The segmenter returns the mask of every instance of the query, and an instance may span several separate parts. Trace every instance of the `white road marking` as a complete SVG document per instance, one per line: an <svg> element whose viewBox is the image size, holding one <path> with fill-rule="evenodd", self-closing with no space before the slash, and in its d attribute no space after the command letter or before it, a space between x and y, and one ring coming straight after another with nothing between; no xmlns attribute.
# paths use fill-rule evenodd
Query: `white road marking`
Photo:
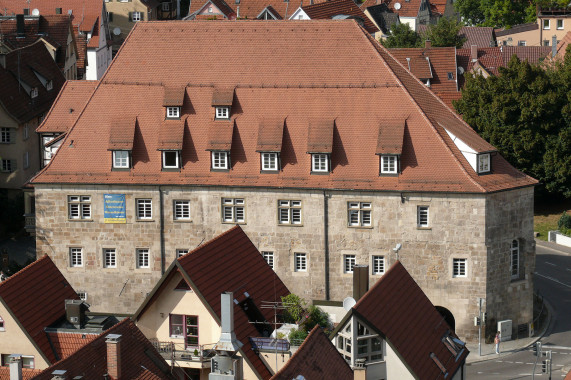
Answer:
<svg viewBox="0 0 571 380"><path fill-rule="evenodd" d="M567 268L566 267L566 271L570 271L571 273L571 269Z"/></svg>
<svg viewBox="0 0 571 380"><path fill-rule="evenodd" d="M545 264L553 266L556 266L556 264L549 262L546 261Z"/></svg>
<svg viewBox="0 0 571 380"><path fill-rule="evenodd" d="M566 287L571 288L571 285L566 284L559 281L558 280L548 276L543 275L539 273L535 272L535 274L546 279L552 280L553 281Z"/></svg>
<svg viewBox="0 0 571 380"><path fill-rule="evenodd" d="M533 365L535 363L524 363L528 365Z"/></svg>
<svg viewBox="0 0 571 380"><path fill-rule="evenodd" d="M515 362L515 364L523 364L523 362Z"/></svg>
<svg viewBox="0 0 571 380"><path fill-rule="evenodd" d="M563 365L559 364L555 365L555 366L559 367L563 367Z"/></svg>

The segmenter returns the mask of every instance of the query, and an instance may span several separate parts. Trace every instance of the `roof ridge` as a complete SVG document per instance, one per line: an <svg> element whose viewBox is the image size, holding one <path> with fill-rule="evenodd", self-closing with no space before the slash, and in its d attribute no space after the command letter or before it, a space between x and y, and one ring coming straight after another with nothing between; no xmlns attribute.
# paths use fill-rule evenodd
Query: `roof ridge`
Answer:
<svg viewBox="0 0 571 380"><path fill-rule="evenodd" d="M19 278L22 274L23 273L38 265L46 260L50 260L51 262L51 258L46 254L39 259L37 259L23 268L16 273L0 283L0 291L4 285L15 278Z"/></svg>
<svg viewBox="0 0 571 380"><path fill-rule="evenodd" d="M199 250L210 245L234 231L238 229L242 230L241 226L240 225L236 225L231 228L215 237L203 244L198 246L194 249L188 253L178 258L177 261L179 261L183 258L194 253Z"/></svg>

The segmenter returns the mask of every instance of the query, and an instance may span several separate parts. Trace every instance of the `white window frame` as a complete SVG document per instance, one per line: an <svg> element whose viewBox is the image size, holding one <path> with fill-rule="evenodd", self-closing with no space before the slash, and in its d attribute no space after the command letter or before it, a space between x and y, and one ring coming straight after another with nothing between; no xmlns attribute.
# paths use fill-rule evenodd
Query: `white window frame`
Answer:
<svg viewBox="0 0 571 380"><path fill-rule="evenodd" d="M273 251L262 251L261 253L264 259L269 266L273 269L274 269L275 262L274 259L275 259Z"/></svg>
<svg viewBox="0 0 571 380"><path fill-rule="evenodd" d="M294 268L295 272L307 272L308 262L306 253L301 253L298 252L294 253Z"/></svg>
<svg viewBox="0 0 571 380"><path fill-rule="evenodd" d="M163 168L166 169L179 169L180 167L180 158L179 151L175 150L166 150L162 151L162 158ZM175 158L175 164L173 165L167 165L167 155L170 154L174 154Z"/></svg>
<svg viewBox="0 0 571 380"><path fill-rule="evenodd" d="M491 155L488 153L484 154L479 154L478 157L478 173L489 173L491 170Z"/></svg>
<svg viewBox="0 0 571 380"><path fill-rule="evenodd" d="M136 209L137 219L140 220L152 220L153 215L152 210L152 199L144 198L146 199L136 199Z"/></svg>
<svg viewBox="0 0 571 380"><path fill-rule="evenodd" d="M13 160L7 159L1 159L0 164L0 171L3 172L12 172L14 171L14 167Z"/></svg>
<svg viewBox="0 0 571 380"><path fill-rule="evenodd" d="M30 96L32 99L38 97L38 89L37 87L33 87L30 92Z"/></svg>
<svg viewBox="0 0 571 380"><path fill-rule="evenodd" d="M167 107L166 108L166 117L172 119L176 119L180 118L180 107L169 106Z"/></svg>
<svg viewBox="0 0 571 380"><path fill-rule="evenodd" d="M395 155L381 155L381 173L384 174L394 174L398 173L398 157Z"/></svg>
<svg viewBox="0 0 571 380"><path fill-rule="evenodd" d="M0 143L2 143L7 144L12 143L12 128L5 127L1 127L3 128L0 128Z"/></svg>
<svg viewBox="0 0 571 380"><path fill-rule="evenodd" d="M73 268L82 267L83 267L83 248L79 247L70 247L69 250L69 266Z"/></svg>
<svg viewBox="0 0 571 380"><path fill-rule="evenodd" d="M275 171L279 170L278 159L278 153L272 152L263 152L265 153L261 153L261 166L263 171Z"/></svg>
<svg viewBox="0 0 571 380"><path fill-rule="evenodd" d="M113 151L113 168L118 168L122 169L126 168L130 168L130 162L129 151L121 150L117 150Z"/></svg>
<svg viewBox="0 0 571 380"><path fill-rule="evenodd" d="M329 172L329 156L328 154L318 153L312 153L311 155L312 167L311 165L312 171L312 172L316 172L323 173Z"/></svg>
<svg viewBox="0 0 571 380"><path fill-rule="evenodd" d="M354 267L356 264L356 255L354 254L347 254L343 255L343 272L347 274L353 273L354 269Z"/></svg>
<svg viewBox="0 0 571 380"><path fill-rule="evenodd" d="M68 195L68 219L73 220L91 220L92 216L91 203L91 196L77 195Z"/></svg>
<svg viewBox="0 0 571 380"><path fill-rule="evenodd" d="M174 220L190 220L190 200L174 200L173 203L173 216Z"/></svg>
<svg viewBox="0 0 571 380"><path fill-rule="evenodd" d="M136 266L139 270L140 269L150 268L150 250L147 248L137 248L136 251Z"/></svg>
<svg viewBox="0 0 571 380"><path fill-rule="evenodd" d="M230 118L230 107L226 106L219 106L215 107L215 113L216 113L215 117L216 119L227 120Z"/></svg>
<svg viewBox="0 0 571 380"><path fill-rule="evenodd" d="M179 258L189 253L189 249L176 249L176 257Z"/></svg>
<svg viewBox="0 0 571 380"><path fill-rule="evenodd" d="M372 266L371 264L372 271L372 275L383 275L385 272L385 267L386 269L385 262L385 257L381 255L373 255L372 258Z"/></svg>
<svg viewBox="0 0 571 380"><path fill-rule="evenodd" d="M562 19L557 19L556 22L556 29L559 30L563 30L564 28L564 20ZM560 25L561 23L561 27Z"/></svg>
<svg viewBox="0 0 571 380"><path fill-rule="evenodd" d="M467 261L469 261L465 258L453 258L452 261L452 277L455 278L465 278L467 277L468 269L468 265Z"/></svg>
<svg viewBox="0 0 571 380"><path fill-rule="evenodd" d="M136 22L143 21L144 19L144 17L143 12L139 12L135 11L136 12L132 12L131 22Z"/></svg>
<svg viewBox="0 0 571 380"><path fill-rule="evenodd" d="M227 151L212 151L212 169L219 170L227 170L229 167L228 160L229 152Z"/></svg>
<svg viewBox="0 0 571 380"><path fill-rule="evenodd" d="M512 280L519 279L520 273L520 243L518 239L514 239L510 244L510 275Z"/></svg>
<svg viewBox="0 0 571 380"><path fill-rule="evenodd" d="M168 2L163 2L162 5L162 10L163 12L167 12L170 11L170 3Z"/></svg>
<svg viewBox="0 0 571 380"><path fill-rule="evenodd" d="M88 293L85 291L80 291L82 290L78 291L77 290L77 294L80 299L84 301L87 301L88 297Z"/></svg>
<svg viewBox="0 0 571 380"><path fill-rule="evenodd" d="M426 228L430 226L429 221L430 223L429 216L429 206L417 206L417 227L420 228Z"/></svg>
<svg viewBox="0 0 571 380"><path fill-rule="evenodd" d="M54 81L50 80L46 83L46 87L47 91L49 91L53 89L53 82Z"/></svg>
<svg viewBox="0 0 571 380"><path fill-rule="evenodd" d="M245 223L246 210L245 209L245 200L242 198L222 198L222 223Z"/></svg>
<svg viewBox="0 0 571 380"><path fill-rule="evenodd" d="M542 26L544 30L549 30L550 28L550 20L548 19L543 19L542 22Z"/></svg>
<svg viewBox="0 0 571 380"><path fill-rule="evenodd" d="M347 202L348 216L348 227L372 227L372 202L349 201L351 202Z"/></svg>
<svg viewBox="0 0 571 380"><path fill-rule="evenodd" d="M23 131L23 139L26 140L29 138L29 124L27 123L25 123Z"/></svg>
<svg viewBox="0 0 571 380"><path fill-rule="evenodd" d="M302 225L302 200L278 200L278 224L283 225Z"/></svg>
<svg viewBox="0 0 571 380"><path fill-rule="evenodd" d="M103 264L104 268L117 268L117 260L116 249L114 248L104 248L103 251Z"/></svg>

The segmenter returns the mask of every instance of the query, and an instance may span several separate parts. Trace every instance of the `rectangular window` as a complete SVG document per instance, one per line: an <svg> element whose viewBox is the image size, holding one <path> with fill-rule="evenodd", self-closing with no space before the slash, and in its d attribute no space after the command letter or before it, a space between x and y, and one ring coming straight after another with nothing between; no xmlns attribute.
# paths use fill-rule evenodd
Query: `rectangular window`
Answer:
<svg viewBox="0 0 571 380"><path fill-rule="evenodd" d="M478 173L485 173L490 172L490 155L489 153L487 154L482 154L478 155Z"/></svg>
<svg viewBox="0 0 571 380"><path fill-rule="evenodd" d="M138 199L136 200L137 210L137 219L148 220L152 219L152 200L150 199Z"/></svg>
<svg viewBox="0 0 571 380"><path fill-rule="evenodd" d="M1 161L1 165L0 170L3 172L11 172L15 170L15 166L13 160L6 159L2 159Z"/></svg>
<svg viewBox="0 0 571 380"><path fill-rule="evenodd" d="M519 40L518 42L518 46L526 46L526 41L524 40Z"/></svg>
<svg viewBox="0 0 571 380"><path fill-rule="evenodd" d="M229 119L229 107L216 107L216 119Z"/></svg>
<svg viewBox="0 0 571 380"><path fill-rule="evenodd" d="M557 22L557 29L560 30L564 29L564 20L562 19L557 19L556 24Z"/></svg>
<svg viewBox="0 0 571 380"><path fill-rule="evenodd" d="M186 350L197 348L199 347L198 322L198 316L182 315L170 314L170 338L184 338L184 346Z"/></svg>
<svg viewBox="0 0 571 380"><path fill-rule="evenodd" d="M56 8L55 13L58 14L62 14L62 8ZM108 0L106 0L107 3Z"/></svg>
<svg viewBox="0 0 571 380"><path fill-rule="evenodd" d="M385 261L384 256L373 256L372 259L372 274L375 275L383 275L385 272Z"/></svg>
<svg viewBox="0 0 571 380"><path fill-rule="evenodd" d="M187 249L176 249L176 257L179 258L187 254L190 251Z"/></svg>
<svg viewBox="0 0 571 380"><path fill-rule="evenodd" d="M513 240L511 246L511 253L510 257L511 267L511 279L518 279L519 277L519 269L520 265L519 254L519 241L517 240Z"/></svg>
<svg viewBox="0 0 571 380"><path fill-rule="evenodd" d="M261 154L262 162L262 170L267 171L275 171L279 170L278 167L278 154L276 153L263 153Z"/></svg>
<svg viewBox="0 0 571 380"><path fill-rule="evenodd" d="M149 249L137 249L136 252L137 268L149 268Z"/></svg>
<svg viewBox="0 0 571 380"><path fill-rule="evenodd" d="M418 206L417 209L417 226L420 227L428 227L429 223L429 207L427 206Z"/></svg>
<svg viewBox="0 0 571 380"><path fill-rule="evenodd" d="M179 118L180 116L180 107L167 107L167 118Z"/></svg>
<svg viewBox="0 0 571 380"><path fill-rule="evenodd" d="M212 169L228 169L229 165L228 164L228 152L226 151L213 151L212 154Z"/></svg>
<svg viewBox="0 0 571 380"><path fill-rule="evenodd" d="M315 172L329 172L328 158L328 154L312 154L312 171Z"/></svg>
<svg viewBox="0 0 571 380"><path fill-rule="evenodd" d="M370 202L348 202L348 226L366 227L371 226L371 211L372 207Z"/></svg>
<svg viewBox="0 0 571 380"><path fill-rule="evenodd" d="M46 90L49 91L53 89L53 80L52 82L51 80L47 82L46 85Z"/></svg>
<svg viewBox="0 0 571 380"><path fill-rule="evenodd" d="M294 254L295 264L295 271L298 272L306 272L307 270L307 257L305 253L296 253Z"/></svg>
<svg viewBox="0 0 571 380"><path fill-rule="evenodd" d="M190 201L188 200L175 200L174 203L174 219L177 220L190 220Z"/></svg>
<svg viewBox="0 0 571 380"><path fill-rule="evenodd" d="M549 46L549 40L543 40L543 46L547 46L545 47Z"/></svg>
<svg viewBox="0 0 571 380"><path fill-rule="evenodd" d="M166 2L163 2L162 5L162 11L168 12L170 9L170 3Z"/></svg>
<svg viewBox="0 0 571 380"><path fill-rule="evenodd" d="M23 156L23 163L24 169L30 168L29 167L29 152L25 152Z"/></svg>
<svg viewBox="0 0 571 380"><path fill-rule="evenodd" d="M453 276L454 278L459 277L467 277L467 259L459 258L453 258Z"/></svg>
<svg viewBox="0 0 571 380"><path fill-rule="evenodd" d="M353 273L353 269L356 263L356 255L344 255L344 273Z"/></svg>
<svg viewBox="0 0 571 380"><path fill-rule="evenodd" d="M278 218L279 224L290 224L299 225L302 223L301 208L301 200L278 200Z"/></svg>
<svg viewBox="0 0 571 380"><path fill-rule="evenodd" d="M106 248L108 249L103 249L103 253L104 267L107 268L115 268L117 267L116 262L116 250L113 248Z"/></svg>
<svg viewBox="0 0 571 380"><path fill-rule="evenodd" d="M30 95L32 99L37 97L38 95L38 89L39 88L35 87L31 89Z"/></svg>
<svg viewBox="0 0 571 380"><path fill-rule="evenodd" d="M22 367L24 368L31 369L35 369L34 356L24 356L24 355L20 358L22 358ZM10 358L10 354L2 354L1 357L1 366L6 367L8 367L11 362L12 358Z"/></svg>
<svg viewBox="0 0 571 380"><path fill-rule="evenodd" d="M77 294L80 299L84 301L87 301L88 297L88 293L85 291L77 291Z"/></svg>
<svg viewBox="0 0 571 380"><path fill-rule="evenodd" d="M132 12L132 21L134 22L143 21L144 17L142 12Z"/></svg>
<svg viewBox="0 0 571 380"><path fill-rule="evenodd" d="M543 22L543 29L548 29L546 30L550 29L550 20L548 19L544 19Z"/></svg>
<svg viewBox="0 0 571 380"><path fill-rule="evenodd" d="M70 267L82 267L83 265L83 253L82 248L79 248L73 247L69 249L70 261Z"/></svg>
<svg viewBox="0 0 571 380"><path fill-rule="evenodd" d="M381 173L384 174L393 174L397 173L397 156L393 155L382 155L381 158Z"/></svg>
<svg viewBox="0 0 571 380"><path fill-rule="evenodd" d="M0 331L5 331L5 328L4 321L0 316Z"/></svg>
<svg viewBox="0 0 571 380"><path fill-rule="evenodd" d="M0 127L0 143L11 143L12 141L12 139L11 128L2 127L1 129Z"/></svg>
<svg viewBox="0 0 571 380"><path fill-rule="evenodd" d="M244 199L224 198L222 200L222 221L226 223L245 223L245 203Z"/></svg>
<svg viewBox="0 0 571 380"><path fill-rule="evenodd" d="M113 168L129 168L129 151L113 151Z"/></svg>
<svg viewBox="0 0 571 380"><path fill-rule="evenodd" d="M163 168L171 169L174 168L179 168L179 151L164 151L162 152L163 164Z"/></svg>
<svg viewBox="0 0 571 380"><path fill-rule="evenodd" d="M68 215L69 219L91 219L91 196L68 196L68 210L69 214Z"/></svg>
<svg viewBox="0 0 571 380"><path fill-rule="evenodd" d="M263 251L262 254L264 259L271 268L274 269L274 253L270 251Z"/></svg>

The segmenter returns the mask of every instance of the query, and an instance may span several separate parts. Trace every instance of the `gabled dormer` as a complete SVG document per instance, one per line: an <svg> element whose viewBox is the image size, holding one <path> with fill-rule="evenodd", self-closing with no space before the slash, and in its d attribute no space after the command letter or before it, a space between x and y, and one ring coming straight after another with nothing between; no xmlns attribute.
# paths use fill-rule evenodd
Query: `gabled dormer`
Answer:
<svg viewBox="0 0 571 380"><path fill-rule="evenodd" d="M165 87L164 91L164 95L163 106L165 109L165 119L169 119L174 120L181 118L183 102L184 102L185 88L183 87Z"/></svg>
<svg viewBox="0 0 571 380"><path fill-rule="evenodd" d="M405 120L383 120L379 128L378 139L376 153L379 157L379 176L397 176L401 171L401 159L404 135Z"/></svg>
<svg viewBox="0 0 571 380"><path fill-rule="evenodd" d="M161 152L162 171L179 171L182 167L182 154L185 120L175 119L166 119L161 125L159 131L158 146L157 150Z"/></svg>
<svg viewBox="0 0 571 380"><path fill-rule="evenodd" d="M309 122L309 127L307 153L311 155L311 174L329 174L331 171L331 156L333 144L333 133L335 122L333 119L322 119Z"/></svg>
<svg viewBox="0 0 571 380"><path fill-rule="evenodd" d="M492 159L496 152L495 148L482 139L477 136L474 136L468 132L464 133L460 136L453 133L448 129L443 126L449 136L476 173L480 175L488 174L492 173L493 164Z"/></svg>
<svg viewBox="0 0 571 380"><path fill-rule="evenodd" d="M112 171L129 171L133 164L132 159L132 154L135 130L135 127L137 122L136 118L126 118L122 119L117 119L112 122L110 130L108 149L112 155Z"/></svg>
<svg viewBox="0 0 571 380"><path fill-rule="evenodd" d="M233 101L234 95L234 88L230 89L214 89L212 100L212 106L214 109L215 115L214 120L229 120L231 115Z"/></svg>
<svg viewBox="0 0 571 380"><path fill-rule="evenodd" d="M281 152L285 120L281 118L265 118L260 121L258 131L258 139L256 151L260 153L260 171L263 173L278 173L281 169Z"/></svg>

